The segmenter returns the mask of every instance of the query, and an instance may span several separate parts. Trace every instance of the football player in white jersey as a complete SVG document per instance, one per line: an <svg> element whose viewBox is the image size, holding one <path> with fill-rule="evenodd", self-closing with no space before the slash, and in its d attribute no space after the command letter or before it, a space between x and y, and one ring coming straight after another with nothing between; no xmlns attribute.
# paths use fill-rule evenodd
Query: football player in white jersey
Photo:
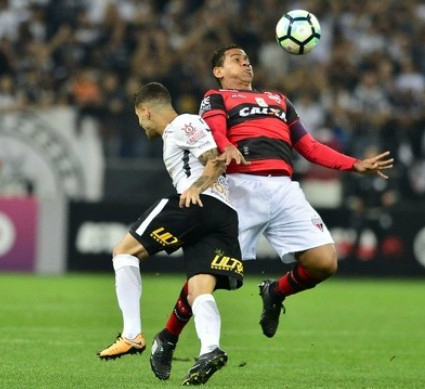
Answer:
<svg viewBox="0 0 425 389"><path fill-rule="evenodd" d="M149 139L162 137L164 144L164 162L178 193L160 199L135 222L119 244L113 249L113 264L115 275L117 299L123 316L123 330L112 345L97 354L102 359L114 359L124 355L142 353L147 345L142 333L140 311L141 281L139 262L162 250L170 253L182 247L188 280L182 290L181 297L173 312L180 319L189 313L194 315L195 328L201 343L200 356L183 381L185 385L205 383L213 373L225 365L228 358L226 353L220 349L220 316L212 292L219 288L232 290L241 287L243 279L243 268L238 240L238 220L236 211L231 207L228 196L227 180L223 175L225 164L217 160L218 154L216 145L209 128L202 118L197 115L184 114L178 115L173 107L168 90L160 83L149 83L142 87L135 97L135 112ZM158 333L153 342L153 349L160 348L172 353L175 347L174 339L163 338ZM150 363L158 373L158 378L168 379L170 373L161 376L162 361L151 357Z"/></svg>

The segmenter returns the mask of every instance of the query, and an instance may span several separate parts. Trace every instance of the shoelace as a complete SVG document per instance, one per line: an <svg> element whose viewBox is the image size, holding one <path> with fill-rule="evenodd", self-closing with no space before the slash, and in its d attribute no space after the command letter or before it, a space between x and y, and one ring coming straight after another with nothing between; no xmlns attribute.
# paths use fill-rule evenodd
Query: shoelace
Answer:
<svg viewBox="0 0 425 389"><path fill-rule="evenodd" d="M116 344L120 339L122 339L121 333L119 333L116 338L114 342L110 344L107 348L109 348Z"/></svg>

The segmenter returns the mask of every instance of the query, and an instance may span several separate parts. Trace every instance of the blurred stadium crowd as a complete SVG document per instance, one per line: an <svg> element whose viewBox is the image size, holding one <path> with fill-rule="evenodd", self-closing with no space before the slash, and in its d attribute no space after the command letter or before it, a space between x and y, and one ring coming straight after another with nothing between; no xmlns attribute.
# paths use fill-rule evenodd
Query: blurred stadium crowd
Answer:
<svg viewBox="0 0 425 389"><path fill-rule="evenodd" d="M378 151L390 150L398 162L389 182L344 175L344 190L353 207L366 205L389 206L406 199L424 201L425 192L425 4L418 0L345 1L335 0L290 1L270 0L53 0L0 0L0 113L61 105L75 106L79 112L77 123L87 115L98 121L106 158L161 158L161 148L149 146L139 131L132 104L133 94L142 83L154 80L162 82L171 90L178 112L197 112L204 91L217 85L210 75L209 60L214 50L233 41L243 46L251 57L256 75L254 88L280 90L292 100L303 121L315 137L337 149L361 158ZM317 15L322 27L322 38L318 47L308 56L290 56L277 46L274 36L274 26L283 12L297 8L307 9ZM335 172L317 168L298 160L298 177L303 179L338 180Z"/></svg>

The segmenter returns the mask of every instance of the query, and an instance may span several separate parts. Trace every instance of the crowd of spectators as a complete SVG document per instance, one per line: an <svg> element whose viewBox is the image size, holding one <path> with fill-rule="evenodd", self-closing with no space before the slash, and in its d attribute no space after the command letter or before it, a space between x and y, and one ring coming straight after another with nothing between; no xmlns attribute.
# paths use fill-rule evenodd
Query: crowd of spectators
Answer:
<svg viewBox="0 0 425 389"><path fill-rule="evenodd" d="M362 158L373 151L390 150L397 161L390 183L383 186L377 181L348 178L346 188L358 201L372 186L379 195L373 201L378 205L396 203L400 198L425 199L425 4L418 0L343 1L333 0L280 1L226 0L0 0L0 112L65 105L76 106L81 121L87 115L98 120L106 157L134 158L138 157L161 158L161 147L151 147L140 135L132 104L133 95L141 84L153 80L162 82L171 90L178 112L197 112L204 91L217 85L210 74L209 59L214 49L232 42L242 45L251 57L256 75L254 88L280 90L291 99L305 124L317 138L344 152ZM318 17L322 28L322 38L319 45L308 56L287 55L277 44L274 37L274 26L283 12L298 8L310 10ZM299 161L297 170L300 177L317 176L324 180L334 178L333 173L315 170Z"/></svg>

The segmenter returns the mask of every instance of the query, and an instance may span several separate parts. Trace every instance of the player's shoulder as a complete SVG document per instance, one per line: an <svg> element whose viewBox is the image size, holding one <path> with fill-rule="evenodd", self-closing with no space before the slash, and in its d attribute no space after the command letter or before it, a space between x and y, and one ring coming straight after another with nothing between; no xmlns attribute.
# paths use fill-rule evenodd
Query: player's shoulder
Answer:
<svg viewBox="0 0 425 389"><path fill-rule="evenodd" d="M198 115L196 114L184 113L179 115L174 119L173 124L174 124L178 125L192 122L201 120L201 117Z"/></svg>
<svg viewBox="0 0 425 389"><path fill-rule="evenodd" d="M190 134L193 132L203 129L209 129L207 125L203 119L199 115L195 114L184 113L176 117L171 124L170 132Z"/></svg>
<svg viewBox="0 0 425 389"><path fill-rule="evenodd" d="M236 89L211 89L207 91L204 96L218 95L222 95L233 94L237 93L248 92ZM251 92L253 91L248 91Z"/></svg>
<svg viewBox="0 0 425 389"><path fill-rule="evenodd" d="M288 99L286 95L280 91L276 90L266 90L261 92L267 95L272 98L274 97L277 98L277 97L281 99L286 101Z"/></svg>
<svg viewBox="0 0 425 389"><path fill-rule="evenodd" d="M211 89L205 92L207 93L204 94L204 98L207 97L215 95L220 95L223 90L219 89Z"/></svg>

